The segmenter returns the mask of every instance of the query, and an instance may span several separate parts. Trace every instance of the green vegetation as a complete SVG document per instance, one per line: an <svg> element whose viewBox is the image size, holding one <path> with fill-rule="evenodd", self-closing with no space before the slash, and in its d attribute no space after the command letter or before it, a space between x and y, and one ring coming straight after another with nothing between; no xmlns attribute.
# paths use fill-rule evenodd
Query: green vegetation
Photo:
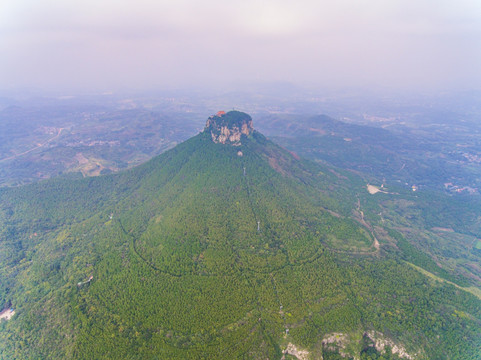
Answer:
<svg viewBox="0 0 481 360"><path fill-rule="evenodd" d="M330 359L340 358L337 353L321 345L323 338L333 333L348 334L353 341L346 348L350 356L365 359L396 359L397 355L383 354L369 347L362 335L369 331L377 332L421 359L477 359L481 349L481 300L447 283L435 282L406 263L404 259L420 266L432 266L428 256L419 256L399 232L385 231L399 249L390 251L374 249L373 229L377 205L368 195L355 194L355 189L363 189L363 181L353 175L299 160L255 132L239 147L212 143L208 134L202 133L144 164L122 173L86 179L46 181L24 187L0 190L0 304L12 305L17 312L9 322L0 322L0 358L135 359L281 359L286 341Z"/></svg>

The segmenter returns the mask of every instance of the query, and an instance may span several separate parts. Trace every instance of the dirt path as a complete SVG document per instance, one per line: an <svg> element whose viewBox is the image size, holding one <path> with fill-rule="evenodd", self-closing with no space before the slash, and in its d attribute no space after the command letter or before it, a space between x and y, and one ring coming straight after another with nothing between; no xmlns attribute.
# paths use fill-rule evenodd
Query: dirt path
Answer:
<svg viewBox="0 0 481 360"><path fill-rule="evenodd" d="M373 245L376 250L375 252L378 253L380 249L380 244L375 235L373 227L365 221L363 212L361 209L360 199L361 198L357 197L357 210L361 216L360 220L359 221L365 228L369 230L374 240Z"/></svg>
<svg viewBox="0 0 481 360"><path fill-rule="evenodd" d="M6 158L0 160L0 162L11 160L12 160L19 157L36 150L46 145L59 137L64 129L65 128L59 128L58 132L56 135L45 142L31 149L26 151L19 154L16 154Z"/></svg>

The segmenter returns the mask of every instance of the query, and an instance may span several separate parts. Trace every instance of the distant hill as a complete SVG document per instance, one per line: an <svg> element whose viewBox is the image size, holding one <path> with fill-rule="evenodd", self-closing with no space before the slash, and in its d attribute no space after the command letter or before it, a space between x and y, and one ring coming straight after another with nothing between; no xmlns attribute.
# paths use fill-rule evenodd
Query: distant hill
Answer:
<svg viewBox="0 0 481 360"><path fill-rule="evenodd" d="M121 109L91 105L67 105L56 102L52 105L18 107L14 106L0 110L0 186L17 186L59 176L73 177L92 176L120 171L144 162L197 133L198 119L192 114L172 113L139 109Z"/></svg>
<svg viewBox="0 0 481 360"><path fill-rule="evenodd" d="M293 114L263 116L262 130L274 141L308 159L327 163L342 168L356 171L367 177L380 181L397 182L401 184L421 186L426 189L455 194L461 193L479 195L481 189L479 185L479 158L476 134L477 130L462 129L459 133L449 127L427 126L421 129L403 127L392 120L381 127L354 124L334 119L325 115L310 116Z"/></svg>
<svg viewBox="0 0 481 360"><path fill-rule="evenodd" d="M378 200L367 192L365 181L351 173L300 159L255 131L249 114L229 111L209 117L204 131L138 167L116 174L75 180L55 179L22 187L0 189L0 303L16 311L9 321L0 321L0 358L37 359L159 359L337 359L341 358L380 359L477 359L481 349L481 300L467 286L421 251L391 226L397 218L380 219ZM398 199L387 190L380 195L385 203Z"/></svg>

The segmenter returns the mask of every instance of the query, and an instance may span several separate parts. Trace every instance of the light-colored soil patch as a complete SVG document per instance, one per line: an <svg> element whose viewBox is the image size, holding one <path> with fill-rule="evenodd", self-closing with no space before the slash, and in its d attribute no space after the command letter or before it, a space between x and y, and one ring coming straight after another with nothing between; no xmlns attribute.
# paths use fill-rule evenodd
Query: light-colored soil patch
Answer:
<svg viewBox="0 0 481 360"><path fill-rule="evenodd" d="M6 309L1 312L0 313L0 321L1 319L10 320L12 318L15 313L16 312L12 309Z"/></svg>
<svg viewBox="0 0 481 360"><path fill-rule="evenodd" d="M368 184L367 187L368 192L372 195L377 193L381 191L378 187L371 185Z"/></svg>
<svg viewBox="0 0 481 360"><path fill-rule="evenodd" d="M89 160L81 153L77 153L74 158L77 160L80 165L83 165L88 164Z"/></svg>
<svg viewBox="0 0 481 360"><path fill-rule="evenodd" d="M431 229L434 231L449 232L454 232L454 229L450 228L434 227Z"/></svg>
<svg viewBox="0 0 481 360"><path fill-rule="evenodd" d="M399 195L399 193L390 192L383 190L385 188L381 187L380 189L380 187L368 184L367 185L367 191L372 195L376 194L377 193L381 193L395 195Z"/></svg>

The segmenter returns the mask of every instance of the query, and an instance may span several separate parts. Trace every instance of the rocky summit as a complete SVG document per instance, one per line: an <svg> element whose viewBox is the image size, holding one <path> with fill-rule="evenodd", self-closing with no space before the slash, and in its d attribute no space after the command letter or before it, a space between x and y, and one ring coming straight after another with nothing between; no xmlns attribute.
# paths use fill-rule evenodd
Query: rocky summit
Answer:
<svg viewBox="0 0 481 360"><path fill-rule="evenodd" d="M208 118L204 131L206 132L210 132L213 142L237 146L241 145L242 135L248 136L253 132L252 119L248 114L237 111L230 111L226 113L224 111L220 111L215 115L213 115Z"/></svg>

